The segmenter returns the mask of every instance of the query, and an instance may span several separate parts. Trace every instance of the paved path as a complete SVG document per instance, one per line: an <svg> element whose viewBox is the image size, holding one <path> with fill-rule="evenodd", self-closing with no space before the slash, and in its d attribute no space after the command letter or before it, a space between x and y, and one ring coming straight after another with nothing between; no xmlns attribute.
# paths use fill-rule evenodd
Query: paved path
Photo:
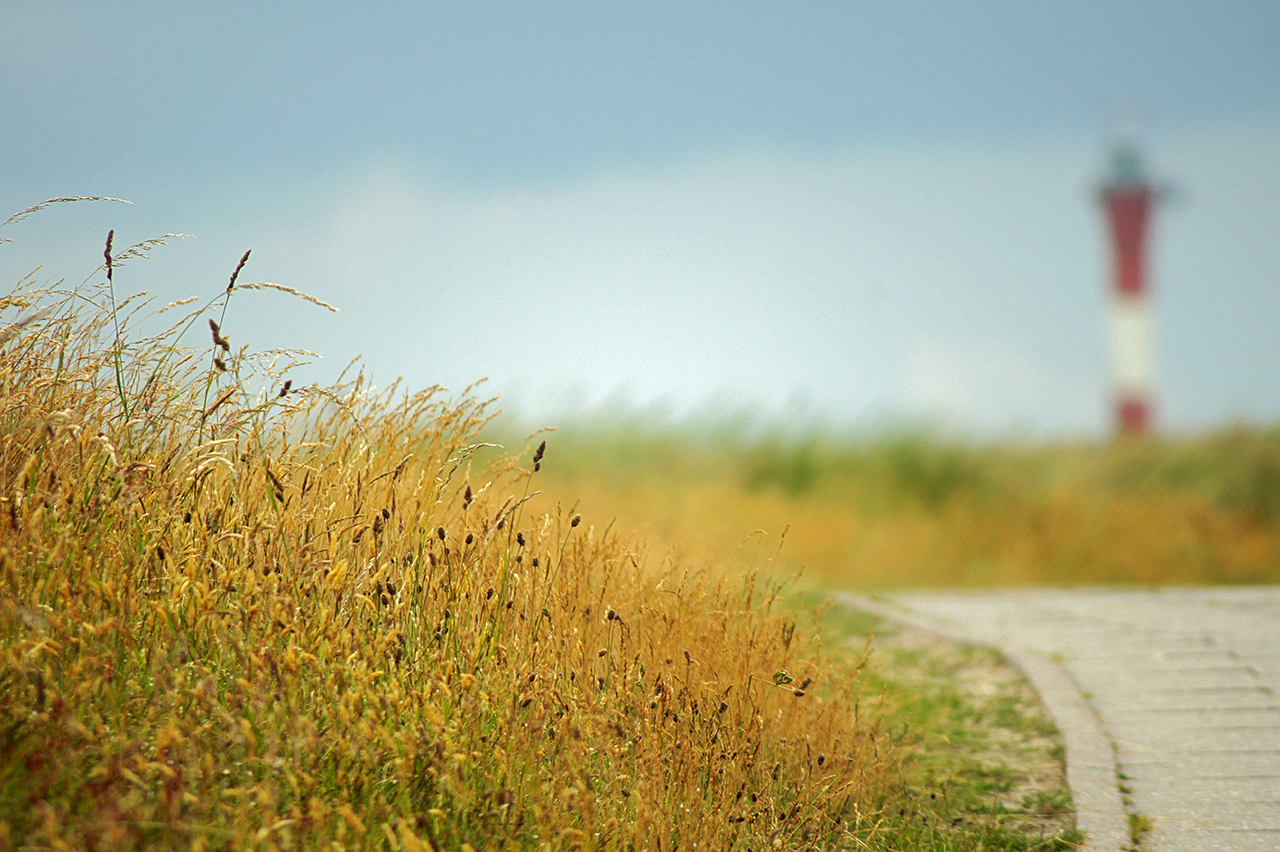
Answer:
<svg viewBox="0 0 1280 852"><path fill-rule="evenodd" d="M1144 815L1153 825L1141 848L1162 852L1211 850L1280 851L1280 586L1265 587L1172 588L1149 591L1104 589L898 594L874 598L841 594L846 603L950 636L997 647L1028 674L1063 732L1067 747L1068 779L1075 799L1080 827L1089 833L1091 849L1112 851L1129 846L1127 814Z"/></svg>

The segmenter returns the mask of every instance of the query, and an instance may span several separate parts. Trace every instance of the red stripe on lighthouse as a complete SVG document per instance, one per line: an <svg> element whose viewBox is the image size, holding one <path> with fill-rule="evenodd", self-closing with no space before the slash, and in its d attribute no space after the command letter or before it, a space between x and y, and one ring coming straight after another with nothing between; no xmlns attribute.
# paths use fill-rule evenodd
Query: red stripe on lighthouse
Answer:
<svg viewBox="0 0 1280 852"><path fill-rule="evenodd" d="M1120 294L1135 296L1145 292L1144 246L1152 193L1149 187L1142 185L1131 186L1113 185L1104 190L1103 196L1111 226L1115 255L1115 289Z"/></svg>

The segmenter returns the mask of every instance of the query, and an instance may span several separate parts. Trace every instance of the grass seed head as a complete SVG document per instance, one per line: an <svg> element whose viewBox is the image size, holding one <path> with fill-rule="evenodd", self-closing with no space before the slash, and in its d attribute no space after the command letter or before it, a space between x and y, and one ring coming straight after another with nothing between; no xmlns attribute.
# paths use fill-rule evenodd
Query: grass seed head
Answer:
<svg viewBox="0 0 1280 852"><path fill-rule="evenodd" d="M243 255L239 261L232 274L226 289L227 294L231 292L239 275L246 263L252 250L248 250Z"/></svg>

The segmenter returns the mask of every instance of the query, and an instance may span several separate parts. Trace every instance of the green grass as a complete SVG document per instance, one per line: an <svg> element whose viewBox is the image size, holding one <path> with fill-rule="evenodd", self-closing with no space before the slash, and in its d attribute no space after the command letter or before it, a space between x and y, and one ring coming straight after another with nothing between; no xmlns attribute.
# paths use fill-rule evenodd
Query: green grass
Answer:
<svg viewBox="0 0 1280 852"><path fill-rule="evenodd" d="M1147 817L1137 813L1129 813L1128 822L1130 838L1130 849L1137 850L1144 848L1145 842L1153 827L1151 820Z"/></svg>
<svg viewBox="0 0 1280 852"><path fill-rule="evenodd" d="M873 650L866 673L879 692L890 726L900 729L911 746L903 766L911 793L902 805L904 848L929 849L1050 850L1073 849L1084 839L1074 827L1074 810L1065 780L1064 752L1056 730L1026 680L990 649L958 645L902 629L868 614L834 606L822 609L822 626L829 639ZM810 603L819 600L817 592L804 595Z"/></svg>

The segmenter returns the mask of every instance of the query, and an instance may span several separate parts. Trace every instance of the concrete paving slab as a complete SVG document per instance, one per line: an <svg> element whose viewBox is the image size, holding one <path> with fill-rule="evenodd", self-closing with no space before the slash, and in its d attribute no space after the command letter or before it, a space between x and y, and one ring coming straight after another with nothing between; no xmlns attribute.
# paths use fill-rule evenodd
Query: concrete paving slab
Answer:
<svg viewBox="0 0 1280 852"><path fill-rule="evenodd" d="M1236 802L1208 801L1197 798L1190 804L1169 809L1168 804L1173 796L1186 794L1183 790L1174 788L1148 794L1134 794L1135 805L1168 835L1199 830L1280 832L1280 806L1266 802Z"/></svg>
<svg viewBox="0 0 1280 852"><path fill-rule="evenodd" d="M1138 723L1145 720L1149 724L1157 724L1170 728L1248 729L1257 731L1259 737L1266 737L1270 731L1280 732L1280 709L1273 708L1195 709L1176 709L1151 707L1138 709L1127 714L1115 714L1118 720Z"/></svg>
<svg viewBox="0 0 1280 852"><path fill-rule="evenodd" d="M1232 730L1204 730L1189 728L1166 730L1155 725L1139 726L1112 722L1107 729L1120 750L1122 758L1126 758L1131 750L1140 754L1168 754L1181 756L1183 765L1189 770L1194 770L1197 753L1252 752L1257 746L1257 737L1248 731Z"/></svg>
<svg viewBox="0 0 1280 852"><path fill-rule="evenodd" d="M1276 852L1280 847L1280 832L1249 832L1205 830L1201 829L1193 832L1185 832L1179 840L1177 848L1182 852ZM1158 849L1167 848L1168 839L1163 832L1155 832L1148 844Z"/></svg>
<svg viewBox="0 0 1280 852"><path fill-rule="evenodd" d="M1079 825L1089 834L1091 850L1119 850L1129 846L1127 814L1142 814L1154 824L1142 847L1159 852L1280 850L1280 586L1215 588L1026 590L894 594L873 599L851 594L837 597L854 606L962 640L995 646L1029 675L1062 732L1067 745L1068 780L1076 802Z"/></svg>
<svg viewBox="0 0 1280 852"><path fill-rule="evenodd" d="M1197 685L1191 690L1238 689L1257 688L1258 674L1252 667L1243 665L1221 666L1198 668L1150 668L1135 672L1126 670L1123 664L1118 661L1104 666L1079 665L1082 674L1097 677L1128 677L1132 679L1133 687L1144 691L1163 692L1186 690L1187 675L1193 674Z"/></svg>
<svg viewBox="0 0 1280 852"><path fill-rule="evenodd" d="M1105 713L1126 713L1148 711L1191 714L1212 710L1226 711L1230 710L1253 711L1280 710L1280 702L1263 687L1241 690L1237 689L1204 691L1190 689L1159 692L1139 690L1130 682L1121 687L1124 691L1118 694L1110 694L1112 688L1097 691L1097 706Z"/></svg>
<svg viewBox="0 0 1280 852"><path fill-rule="evenodd" d="M1275 784L1273 778L1250 778L1228 777L1209 778L1185 777L1168 771L1167 767L1149 765L1141 769L1131 768L1126 772L1128 786L1143 791L1142 796L1159 801L1167 801L1187 797L1199 801L1198 807L1216 808L1225 803L1257 804L1275 807Z"/></svg>
<svg viewBox="0 0 1280 852"><path fill-rule="evenodd" d="M1216 749L1203 753L1193 766L1188 767L1185 754L1129 754L1125 756L1126 771L1133 772L1146 765L1163 766L1165 772L1171 774L1180 772L1196 778L1232 777L1251 778L1273 778L1280 763L1280 751L1260 751L1252 749L1241 751L1229 752Z"/></svg>

